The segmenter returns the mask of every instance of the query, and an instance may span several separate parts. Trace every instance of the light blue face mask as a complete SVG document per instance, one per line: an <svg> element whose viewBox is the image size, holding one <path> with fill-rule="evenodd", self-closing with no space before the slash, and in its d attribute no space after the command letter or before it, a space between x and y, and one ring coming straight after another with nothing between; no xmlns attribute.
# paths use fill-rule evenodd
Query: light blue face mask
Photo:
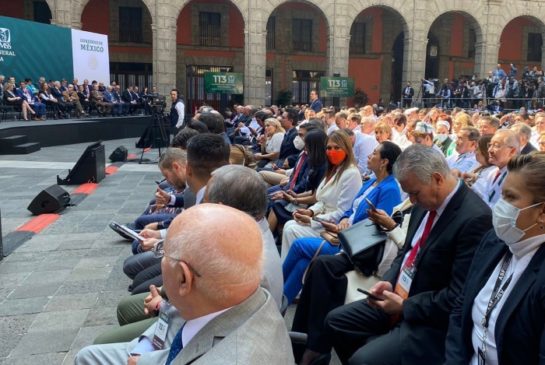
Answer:
<svg viewBox="0 0 545 365"><path fill-rule="evenodd" d="M500 198L493 208L493 225L496 235L508 245L518 242L524 236L526 232L534 227L538 224L537 222L524 229L521 229L515 225L521 211L543 204L544 202L537 203L524 208L517 208L502 198Z"/></svg>

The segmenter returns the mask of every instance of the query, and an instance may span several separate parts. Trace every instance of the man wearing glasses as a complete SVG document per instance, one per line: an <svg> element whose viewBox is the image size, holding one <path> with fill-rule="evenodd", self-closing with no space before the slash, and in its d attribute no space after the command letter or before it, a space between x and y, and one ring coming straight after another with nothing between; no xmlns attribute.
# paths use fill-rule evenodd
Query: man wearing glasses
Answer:
<svg viewBox="0 0 545 365"><path fill-rule="evenodd" d="M492 208L500 198L503 184L507 173L507 164L510 159L519 153L519 140L515 132L511 130L499 129L501 130L496 131L490 142L488 147L489 159L489 163L498 167L490 172L486 179L488 181L487 188L482 197L485 202Z"/></svg>
<svg viewBox="0 0 545 365"><path fill-rule="evenodd" d="M89 346L80 351L76 357L75 364L189 364L256 364L261 363L294 364L290 340L284 322L270 293L260 288L263 256L263 241L260 229L255 220L247 214L225 205L202 204L189 209L175 218L170 227L163 247L157 246L155 252L163 257L161 263L164 282L164 289L173 308L167 309L161 308L160 319L139 337L128 343ZM243 245L240 238L244 237Z"/></svg>

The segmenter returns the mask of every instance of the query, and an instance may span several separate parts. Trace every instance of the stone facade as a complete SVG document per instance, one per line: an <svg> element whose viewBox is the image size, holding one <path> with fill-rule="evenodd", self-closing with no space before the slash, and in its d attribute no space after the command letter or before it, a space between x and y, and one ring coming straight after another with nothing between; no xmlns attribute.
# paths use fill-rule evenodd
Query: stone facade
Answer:
<svg viewBox="0 0 545 365"><path fill-rule="evenodd" d="M473 22L476 35L475 59L474 72L483 76L497 64L501 32L511 20L521 16L526 16L536 20L545 39L545 27L540 19L545 19L545 1L531 0L410 0L406 1L392 0L309 0L304 2L319 10L327 20L328 28L327 67L327 75L339 74L343 76L348 74L350 34L351 25L361 12L370 7L381 7L399 16L399 25L404 32L403 82L409 81L418 86L425 73L427 37L432 25L440 27L445 24L433 24L441 15L451 12L463 14ZM263 104L265 92L266 50L266 26L268 17L286 0L232 0L244 20L245 51L244 56L245 102L253 104ZM167 92L173 85L173 80L177 80L177 55L176 32L177 17L184 6L188 4L190 0L141 0L151 17L154 80L161 92ZM81 15L89 0L46 0L52 12L52 23L77 28L81 28ZM384 41L391 44L394 40L394 36Z"/></svg>

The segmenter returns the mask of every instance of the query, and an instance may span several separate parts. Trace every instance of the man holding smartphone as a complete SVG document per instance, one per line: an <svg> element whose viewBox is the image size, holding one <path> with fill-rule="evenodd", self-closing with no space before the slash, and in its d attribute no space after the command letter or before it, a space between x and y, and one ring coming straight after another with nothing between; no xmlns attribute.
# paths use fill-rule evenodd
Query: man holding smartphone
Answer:
<svg viewBox="0 0 545 365"><path fill-rule="evenodd" d="M450 313L461 290L477 244L486 231L491 228L491 213L485 203L473 192L452 175L443 156L431 148L419 145L414 145L407 148L399 157L394 168L394 172L401 186L415 205L413 209L404 246L381 281L376 284L369 290L370 294L382 300L375 300L370 297L335 309L328 314L325 320L325 332L343 363L358 364L441 364L444 358L444 346Z"/></svg>

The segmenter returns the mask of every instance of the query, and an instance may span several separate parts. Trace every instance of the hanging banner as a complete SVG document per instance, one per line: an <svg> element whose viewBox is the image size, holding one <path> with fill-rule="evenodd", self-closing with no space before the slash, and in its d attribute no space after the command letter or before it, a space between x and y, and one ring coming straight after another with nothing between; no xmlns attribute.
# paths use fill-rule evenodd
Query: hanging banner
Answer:
<svg viewBox="0 0 545 365"><path fill-rule="evenodd" d="M350 97L354 96L354 80L350 78L346 77L320 77L320 95L323 97Z"/></svg>
<svg viewBox="0 0 545 365"><path fill-rule="evenodd" d="M96 80L100 82L109 83L110 77L109 61L108 38L106 35L78 30L72 29L71 33L72 37L73 71L74 77L81 81L88 78L89 82Z"/></svg>
<svg viewBox="0 0 545 365"><path fill-rule="evenodd" d="M105 35L77 30L8 17L0 16L0 72L7 77L15 77L17 81L30 78L36 82L41 75L48 80L58 80L65 79L71 82L73 78L95 80L106 83L110 82L109 65L108 37Z"/></svg>
<svg viewBox="0 0 545 365"><path fill-rule="evenodd" d="M243 75L240 73L230 73L208 72L204 72L204 84L206 93L214 93L237 94L243 94Z"/></svg>

